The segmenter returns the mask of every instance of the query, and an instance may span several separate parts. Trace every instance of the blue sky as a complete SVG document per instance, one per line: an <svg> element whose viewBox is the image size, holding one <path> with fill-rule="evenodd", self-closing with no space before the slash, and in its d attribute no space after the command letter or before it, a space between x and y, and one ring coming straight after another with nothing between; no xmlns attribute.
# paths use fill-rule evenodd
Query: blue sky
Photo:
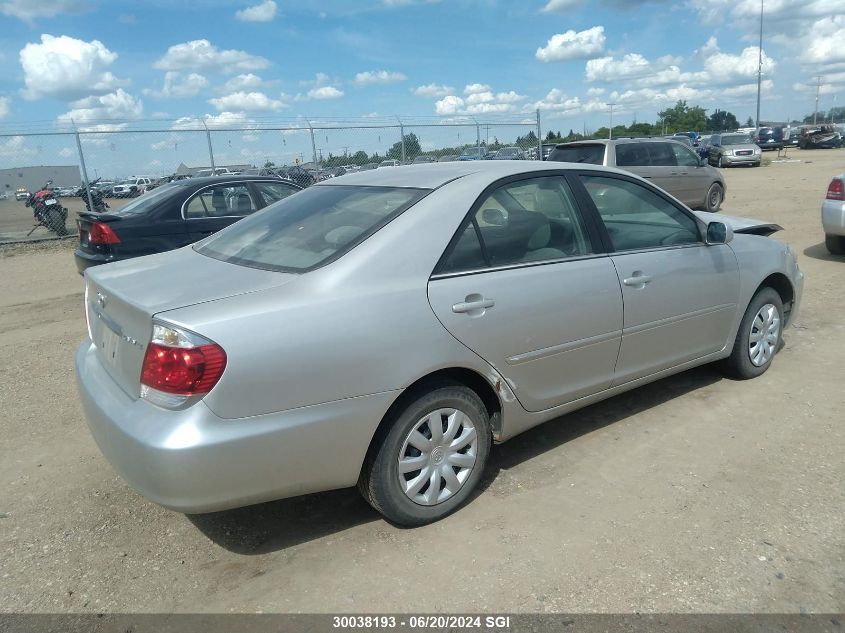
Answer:
<svg viewBox="0 0 845 633"><path fill-rule="evenodd" d="M526 117L540 107L546 129L594 128L607 123L609 102L615 102L615 121L656 120L658 111L682 98L708 109L728 109L744 121L755 110L759 0L296 0L194 0L187 2L100 0L0 0L0 65L0 130L11 131L66 125L71 118L79 128L102 129L129 121L161 120L164 129L204 120L211 124L291 120L303 116L336 120L369 116ZM814 109L816 75L822 75L820 110L845 103L845 0L765 0L763 119L801 117Z"/></svg>

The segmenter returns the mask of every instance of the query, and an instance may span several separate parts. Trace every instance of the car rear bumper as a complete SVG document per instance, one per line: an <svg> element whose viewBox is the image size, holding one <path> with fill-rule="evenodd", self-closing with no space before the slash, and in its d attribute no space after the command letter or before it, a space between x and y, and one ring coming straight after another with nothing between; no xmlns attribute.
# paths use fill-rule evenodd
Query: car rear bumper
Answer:
<svg viewBox="0 0 845 633"><path fill-rule="evenodd" d="M308 493L355 485L372 437L381 419L396 396L396 392L386 392L248 418L220 419L201 401L181 411L161 409L141 399L133 400L118 387L102 366L90 341L86 340L77 350L75 358L78 387L90 431L103 454L117 472L131 487L150 500L170 509L187 513L210 512Z"/></svg>
<svg viewBox="0 0 845 633"><path fill-rule="evenodd" d="M825 200L822 205L822 224L825 234L845 236L845 202L830 200Z"/></svg>
<svg viewBox="0 0 845 633"><path fill-rule="evenodd" d="M74 251L74 260L79 274L83 274L90 267L113 262L122 259L110 254L103 254L87 253L79 248Z"/></svg>

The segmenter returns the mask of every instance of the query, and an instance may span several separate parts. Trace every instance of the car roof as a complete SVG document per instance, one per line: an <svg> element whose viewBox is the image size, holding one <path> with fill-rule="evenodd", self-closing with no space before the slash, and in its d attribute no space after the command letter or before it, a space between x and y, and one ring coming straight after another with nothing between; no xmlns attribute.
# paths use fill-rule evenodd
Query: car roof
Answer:
<svg viewBox="0 0 845 633"><path fill-rule="evenodd" d="M571 168L618 172L615 169L591 165L556 162L551 163L540 161L499 160L493 161L442 162L401 166L388 170L371 170L352 173L319 183L314 186L336 186L343 185L372 186L435 189L452 181L466 176L477 175L492 182L501 178L526 173Z"/></svg>
<svg viewBox="0 0 845 633"><path fill-rule="evenodd" d="M211 184L242 181L261 179L268 180L279 180L271 175L262 176L256 175L246 175L223 174L215 176L196 177L178 180L174 180L171 184L178 186L187 186Z"/></svg>
<svg viewBox="0 0 845 633"><path fill-rule="evenodd" d="M671 137L648 138L624 137L625 138L603 139L588 139L555 144L556 148L577 146L582 145L601 144L605 145L614 144L633 143L668 142L679 143L681 142Z"/></svg>

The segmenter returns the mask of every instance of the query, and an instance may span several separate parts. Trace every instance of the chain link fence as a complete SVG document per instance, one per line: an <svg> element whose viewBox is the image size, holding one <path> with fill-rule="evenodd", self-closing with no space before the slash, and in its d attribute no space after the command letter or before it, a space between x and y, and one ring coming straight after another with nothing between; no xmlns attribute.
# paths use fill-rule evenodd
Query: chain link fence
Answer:
<svg viewBox="0 0 845 633"><path fill-rule="evenodd" d="M35 123L19 131L0 130L0 243L47 237L57 232L50 223L39 223L38 213L26 203L29 197L48 187L67 213L68 231L74 230L76 212L99 208L101 198L114 208L160 184L178 178L231 173L276 174L284 178L305 172L308 178L295 178L299 184L308 184L356 170L430 162L505 158L536 160L541 152L541 122L539 112L522 117L452 118L416 117L369 117L354 119L250 119L237 115L157 121L107 122L75 126L70 121L41 130Z"/></svg>

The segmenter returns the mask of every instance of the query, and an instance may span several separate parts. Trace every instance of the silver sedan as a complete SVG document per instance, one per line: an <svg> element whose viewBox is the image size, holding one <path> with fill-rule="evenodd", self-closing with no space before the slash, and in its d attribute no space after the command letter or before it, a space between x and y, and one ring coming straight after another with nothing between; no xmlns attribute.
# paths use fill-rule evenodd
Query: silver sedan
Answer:
<svg viewBox="0 0 845 633"><path fill-rule="evenodd" d="M693 211L641 178L612 168L522 161L470 161L373 170L335 178L289 197L203 241L179 250L89 269L84 276L88 336L75 357L80 392L91 432L107 458L128 483L152 501L183 512L206 512L357 484L373 507L397 524L416 525L440 519L468 500L487 466L491 445L580 407L703 363L718 361L736 378L754 378L767 370L800 303L804 278L789 247L768 237L778 226Z"/></svg>

